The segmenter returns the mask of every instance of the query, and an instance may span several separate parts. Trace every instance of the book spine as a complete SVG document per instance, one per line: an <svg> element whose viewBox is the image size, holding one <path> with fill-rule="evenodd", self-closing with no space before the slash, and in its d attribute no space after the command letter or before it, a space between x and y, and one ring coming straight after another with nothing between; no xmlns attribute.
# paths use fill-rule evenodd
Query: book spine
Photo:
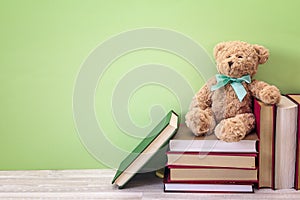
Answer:
<svg viewBox="0 0 300 200"><path fill-rule="evenodd" d="M223 152L225 153L217 152L181 152L169 151L168 150L167 155L170 154L176 154L181 155L179 154L192 155L206 155L223 156L221 157L226 156L238 156L253 157L257 157L257 154L259 153L247 153L231 152Z"/></svg>
<svg viewBox="0 0 300 200"><path fill-rule="evenodd" d="M300 152L300 134L300 106L298 102L289 95L300 95L298 94L287 94L286 96L297 105L298 112L297 115L297 127L296 150L296 154L295 171L294 187L297 191L298 190L300 189L299 176L299 172L300 158L299 160Z"/></svg>
<svg viewBox="0 0 300 200"><path fill-rule="evenodd" d="M277 107L274 105L273 107L272 105L273 115L273 132L272 149L272 180L271 189L275 190L275 150L276 152L275 145L275 138L276 122L275 124L276 120Z"/></svg>
<svg viewBox="0 0 300 200"><path fill-rule="evenodd" d="M175 168L188 169L232 169L249 170L257 170L257 168L247 168L235 167L231 167L215 166L200 166L184 165L168 165L166 166L170 169L174 168L177 169Z"/></svg>
<svg viewBox="0 0 300 200"><path fill-rule="evenodd" d="M262 109L263 104L261 105L257 99L254 99L254 112L256 123L256 130L259 140L257 143L258 155L257 161L258 163L258 175L257 173L258 179L258 188L262 188L264 187L268 188L275 189L275 141L276 115L276 107L275 105L271 106L272 111L271 116L272 114L272 130L273 131L268 134L272 134L271 149L272 154L271 161L271 177L270 184L268 185L261 185L261 181L260 172L262 163L261 162L262 157L261 150L262 143L261 138L261 126L264 120L261 115Z"/></svg>
<svg viewBox="0 0 300 200"><path fill-rule="evenodd" d="M163 183L178 183L195 184L237 184L244 185L253 184L257 184L258 180L241 181L239 180L225 180L227 181L221 180L203 180L199 181L183 180L172 180L168 179Z"/></svg>
<svg viewBox="0 0 300 200"><path fill-rule="evenodd" d="M254 99L254 103L253 108L254 106L254 112L256 124L256 132L259 139L260 139L260 118L261 106L259 104L257 99ZM257 144L258 155L257 160L257 166L259 166L260 166L260 156L261 158L260 151L260 141L258 141ZM257 187L260 188L260 183L259 185L260 181L259 172L260 171L259 167L258 167L257 180L258 180Z"/></svg>
<svg viewBox="0 0 300 200"><path fill-rule="evenodd" d="M243 181L239 180L172 180L168 179L165 183L179 183L196 184L239 184L244 185L253 184L257 184L258 182L258 180L246 180L248 181L242 180Z"/></svg>
<svg viewBox="0 0 300 200"><path fill-rule="evenodd" d="M271 189L275 190L275 138L276 122L276 118L277 108L274 104L272 107L273 125L272 123L273 128L272 135L273 135L273 139L271 144L272 146L272 174L271 185Z"/></svg>
<svg viewBox="0 0 300 200"><path fill-rule="evenodd" d="M299 158L300 154L299 150L300 152L300 146L299 148L300 142L300 105L298 104L297 103L298 108L297 123L298 123L297 126L297 133L296 150L296 158L295 175L295 189L298 190L300 189L299 182L299 170L300 160Z"/></svg>
<svg viewBox="0 0 300 200"><path fill-rule="evenodd" d="M163 182L166 183L179 183L196 184L237 184L244 185L253 184L257 184L258 180L197 180L171 180L170 177L170 167L169 169L166 165L164 172L164 177Z"/></svg>
<svg viewBox="0 0 300 200"><path fill-rule="evenodd" d="M259 139L260 137L260 118L261 106L259 104L257 99L254 99L254 111L256 126L256 132ZM259 146L259 141L258 144Z"/></svg>
<svg viewBox="0 0 300 200"><path fill-rule="evenodd" d="M251 191L210 191L204 190L206 191L194 190L184 190L186 191L179 190L175 191L177 190L167 190L165 186L164 187L164 192L169 193L167 192L178 193L183 193L181 192L188 193L220 193L218 194L224 193L228 194L241 193L254 193L254 192L253 188Z"/></svg>

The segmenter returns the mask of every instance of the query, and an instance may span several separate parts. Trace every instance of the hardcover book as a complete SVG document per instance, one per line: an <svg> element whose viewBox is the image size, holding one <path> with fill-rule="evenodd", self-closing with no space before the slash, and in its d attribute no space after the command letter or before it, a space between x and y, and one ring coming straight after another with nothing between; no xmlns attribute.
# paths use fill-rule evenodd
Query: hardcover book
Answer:
<svg viewBox="0 0 300 200"><path fill-rule="evenodd" d="M169 167L170 175L170 181L201 181L205 182L220 181L239 181L248 182L250 183L257 182L257 169L241 169L231 168L233 169L227 168L215 168L195 167Z"/></svg>
<svg viewBox="0 0 300 200"><path fill-rule="evenodd" d="M285 95L289 98L297 105L297 127L296 144L296 153L295 170L295 176L294 183L295 181L294 187L297 191L298 190L300 189L300 173L299 175L300 169L300 149L300 115L299 117L300 113L300 94L287 94L289 95Z"/></svg>
<svg viewBox="0 0 300 200"><path fill-rule="evenodd" d="M170 141L170 151L175 152L228 152L233 153L231 152L244 153L257 153L256 147L256 143L258 138L255 132L249 134L242 140L238 142L234 142L230 143L223 141L219 140L214 134L202 136L195 136L185 124L181 124L175 136Z"/></svg>
<svg viewBox="0 0 300 200"><path fill-rule="evenodd" d="M164 183L164 191L167 192L207 192L234 193L252 193L254 192L253 187L253 185L249 184L213 184L195 183L189 184L191 183L177 183L168 182Z"/></svg>
<svg viewBox="0 0 300 200"><path fill-rule="evenodd" d="M238 181L208 181L210 182L204 181L206 182L200 181L171 181L169 175L169 171L167 167L166 167L165 171L164 180L164 191L167 192L213 192L217 193L220 192L224 193L245 192L249 192L253 193L254 192L253 187L253 183Z"/></svg>
<svg viewBox="0 0 300 200"><path fill-rule="evenodd" d="M253 153L226 153L206 152L168 152L167 154L168 166L193 166L212 167L235 168L253 169L256 168L256 160L257 154Z"/></svg>
<svg viewBox="0 0 300 200"><path fill-rule="evenodd" d="M277 106L276 125L275 140L275 189L289 189L294 187L295 170L296 156L296 146L297 124L297 106L295 103L285 96L281 96L281 100Z"/></svg>
<svg viewBox="0 0 300 200"><path fill-rule="evenodd" d="M256 131L259 138L258 147L258 188L270 188L274 189L274 167L275 161L274 157L275 143L275 125L276 107L273 105L267 105L256 99L254 101L254 113L256 120Z"/></svg>
<svg viewBox="0 0 300 200"><path fill-rule="evenodd" d="M164 146L175 133L178 127L178 115L174 111L170 111L164 118L149 134L145 139L140 142L137 146L121 163L112 181L115 184L119 186L119 188L123 188L126 183L151 159L158 150Z"/></svg>

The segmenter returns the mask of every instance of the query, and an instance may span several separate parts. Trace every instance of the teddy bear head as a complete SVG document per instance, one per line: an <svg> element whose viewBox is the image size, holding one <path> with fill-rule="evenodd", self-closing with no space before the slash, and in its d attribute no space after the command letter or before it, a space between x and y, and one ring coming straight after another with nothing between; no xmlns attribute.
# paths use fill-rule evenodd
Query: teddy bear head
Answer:
<svg viewBox="0 0 300 200"><path fill-rule="evenodd" d="M214 55L219 73L234 78L239 78L245 75L250 75L252 78L256 74L259 64L263 64L268 60L269 54L268 50L264 47L259 45L253 45L245 42L239 41L232 41L228 42L223 42L216 45L214 49Z"/></svg>

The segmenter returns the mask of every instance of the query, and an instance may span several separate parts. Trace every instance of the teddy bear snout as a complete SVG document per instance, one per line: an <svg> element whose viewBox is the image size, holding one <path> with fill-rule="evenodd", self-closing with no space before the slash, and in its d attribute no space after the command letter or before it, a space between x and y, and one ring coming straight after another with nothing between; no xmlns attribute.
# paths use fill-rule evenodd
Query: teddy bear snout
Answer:
<svg viewBox="0 0 300 200"><path fill-rule="evenodd" d="M230 68L232 66L234 62L230 61L229 60L228 64Z"/></svg>

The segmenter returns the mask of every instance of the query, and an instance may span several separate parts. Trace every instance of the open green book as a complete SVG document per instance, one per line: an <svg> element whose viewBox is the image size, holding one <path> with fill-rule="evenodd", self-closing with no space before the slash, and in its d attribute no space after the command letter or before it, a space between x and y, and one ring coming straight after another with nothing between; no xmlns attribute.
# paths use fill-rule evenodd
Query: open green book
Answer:
<svg viewBox="0 0 300 200"><path fill-rule="evenodd" d="M154 129L149 133L147 137L140 142L137 146L121 163L112 181L114 183L121 188L143 167L155 154L158 150L164 146L171 138L175 134L178 127L179 120L178 116L174 111L170 111Z"/></svg>

